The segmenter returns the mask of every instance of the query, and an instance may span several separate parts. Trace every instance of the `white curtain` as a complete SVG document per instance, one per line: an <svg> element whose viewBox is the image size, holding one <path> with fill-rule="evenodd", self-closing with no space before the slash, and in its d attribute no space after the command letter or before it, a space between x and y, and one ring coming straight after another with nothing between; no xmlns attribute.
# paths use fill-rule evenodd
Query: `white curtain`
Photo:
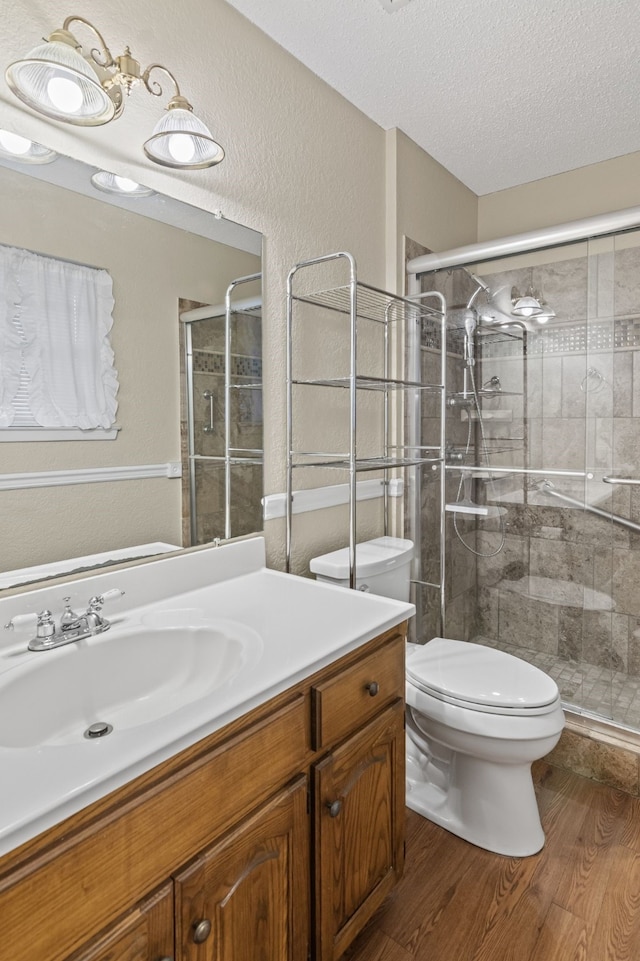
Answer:
<svg viewBox="0 0 640 961"><path fill-rule="evenodd" d="M109 336L112 323L113 296L111 278L107 271L69 263L17 248L0 246L0 281L4 293L0 317L0 426L10 426L14 417L13 403L20 381L21 370L27 374L29 405L37 423L44 427L110 428L116 420L118 382Z"/></svg>

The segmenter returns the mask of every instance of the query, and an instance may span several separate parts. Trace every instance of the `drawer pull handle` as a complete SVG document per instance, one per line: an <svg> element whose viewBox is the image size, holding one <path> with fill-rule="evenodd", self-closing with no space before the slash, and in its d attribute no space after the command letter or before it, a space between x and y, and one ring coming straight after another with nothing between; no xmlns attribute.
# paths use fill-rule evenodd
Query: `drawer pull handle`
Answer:
<svg viewBox="0 0 640 961"><path fill-rule="evenodd" d="M376 696L379 692L379 686L378 682L374 681L365 685L365 687L371 697Z"/></svg>
<svg viewBox="0 0 640 961"><path fill-rule="evenodd" d="M159 957L158 961L174 961L174 959L172 957L168 956L164 956L160 958Z"/></svg>
<svg viewBox="0 0 640 961"><path fill-rule="evenodd" d="M342 806L342 802L340 800L336 800L332 802L327 802L327 807L331 818L334 818L338 816L341 810Z"/></svg>
<svg viewBox="0 0 640 961"><path fill-rule="evenodd" d="M193 923L193 942L197 944L205 943L211 931L211 921L207 919L204 919Z"/></svg>

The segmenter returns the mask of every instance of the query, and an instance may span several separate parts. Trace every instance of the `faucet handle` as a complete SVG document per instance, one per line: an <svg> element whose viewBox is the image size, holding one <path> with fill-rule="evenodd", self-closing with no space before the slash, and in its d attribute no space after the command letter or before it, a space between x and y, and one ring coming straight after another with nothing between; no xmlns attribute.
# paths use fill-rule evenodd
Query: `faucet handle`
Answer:
<svg viewBox="0 0 640 961"><path fill-rule="evenodd" d="M16 615L9 620L4 626L4 630L26 630L35 627L38 621L39 615L34 612L34 613Z"/></svg>
<svg viewBox="0 0 640 961"><path fill-rule="evenodd" d="M124 595L126 591L116 588L106 591L98 597L98 603L103 604L107 601L116 599Z"/></svg>
<svg viewBox="0 0 640 961"><path fill-rule="evenodd" d="M31 628L35 625L36 628L35 637L43 639L53 637L55 633L55 625L53 617L49 610L44 610L38 614L33 613L14 616L5 626L5 629L27 629Z"/></svg>
<svg viewBox="0 0 640 961"><path fill-rule="evenodd" d="M106 602L120 597L124 595L125 591L116 588L105 591L104 593L90 598L88 607L89 611L99 611Z"/></svg>

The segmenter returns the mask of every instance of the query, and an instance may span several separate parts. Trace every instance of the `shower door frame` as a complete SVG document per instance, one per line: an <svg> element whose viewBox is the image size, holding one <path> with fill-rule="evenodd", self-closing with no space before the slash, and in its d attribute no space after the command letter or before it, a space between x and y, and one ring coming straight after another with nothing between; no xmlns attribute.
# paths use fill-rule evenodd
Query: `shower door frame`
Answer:
<svg viewBox="0 0 640 961"><path fill-rule="evenodd" d="M187 422L187 456L189 475L189 513L191 546L198 544L197 523L197 501L196 462L220 463L224 465L224 540L232 538L231 521L231 503L232 483L231 466L239 464L258 466L263 465L263 450L232 448L231 395L233 387L231 376L231 359L232 317L235 311L244 309L240 302L232 303L232 297L237 287L262 280L262 272L237 278L230 283L225 294L224 311L205 317L183 320L185 331L185 375ZM196 452L195 431L192 325L221 317L225 317L224 338L224 450L222 455L201 455Z"/></svg>
<svg viewBox="0 0 640 961"><path fill-rule="evenodd" d="M640 206L610 216L606 215L544 231L535 231L528 234L496 241L487 245L478 244L441 254L425 255L408 262L408 296L419 296L420 274L447 267L469 267L484 262L494 262L519 254L541 252L588 241L596 237L616 237L626 232L640 229ZM490 469L497 474L518 473L528 476L570 476L588 479L593 477L586 460L583 471L556 470L552 469L495 467ZM421 539L420 493L416 492L408 505L410 535L419 546ZM582 706L572 704L570 710L592 718L597 722L619 726L622 722L611 719ZM608 470L605 483L640 486L640 477L619 477L620 471ZM612 524L621 523L634 531L639 526L608 512L595 509L591 512L611 520ZM409 442L419 443L421 426L418 418L408 417L408 427L410 431ZM478 467L463 465L448 465L442 462L442 477L446 476L447 471L473 471ZM585 495L585 504L576 501L570 506L580 506L589 512L590 508ZM410 359L410 363L419 364L419 347L411 345L418 357ZM441 351L446 359L446 338L442 339ZM443 612L440 633L445 634L445 617ZM445 569L442 565L442 594L444 593ZM441 507L440 528L443 524L444 498ZM615 308L610 321L615 324ZM588 359L588 346L584 356ZM445 551L440 554L444 562ZM572 236L566 236L570 228ZM628 473L640 473L632 470Z"/></svg>

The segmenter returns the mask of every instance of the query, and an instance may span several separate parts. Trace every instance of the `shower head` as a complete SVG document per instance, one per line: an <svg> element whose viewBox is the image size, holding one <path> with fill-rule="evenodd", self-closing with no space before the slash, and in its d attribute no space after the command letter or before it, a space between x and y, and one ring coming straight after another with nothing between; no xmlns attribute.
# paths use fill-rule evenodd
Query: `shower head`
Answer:
<svg viewBox="0 0 640 961"><path fill-rule="evenodd" d="M501 326L513 324L517 320L510 314L511 303L510 294L511 288L504 285L502 285L488 292L487 303L479 311L479 323L484 326L490 326L492 325Z"/></svg>
<svg viewBox="0 0 640 961"><path fill-rule="evenodd" d="M476 311L471 309L464 310L464 326L465 330L464 351L465 362L469 368L475 365L475 359L474 335L478 321Z"/></svg>

